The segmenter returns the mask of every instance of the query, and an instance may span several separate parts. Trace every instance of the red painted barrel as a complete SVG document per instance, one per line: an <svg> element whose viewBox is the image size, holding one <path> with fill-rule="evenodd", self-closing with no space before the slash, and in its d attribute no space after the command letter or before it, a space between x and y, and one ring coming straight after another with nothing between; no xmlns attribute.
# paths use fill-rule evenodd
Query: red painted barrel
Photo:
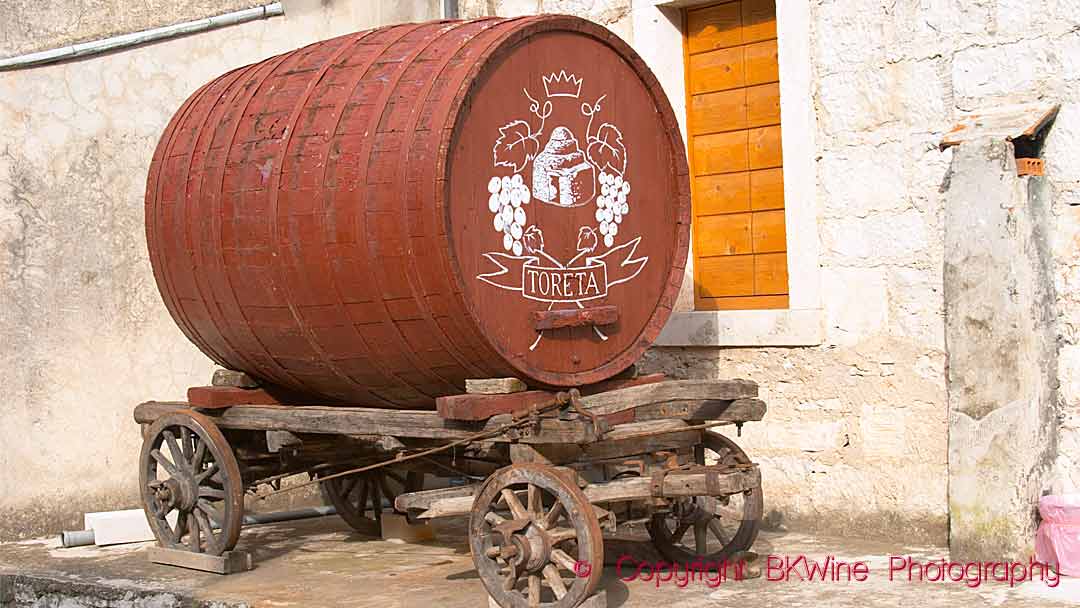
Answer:
<svg viewBox="0 0 1080 608"><path fill-rule="evenodd" d="M147 239L155 277L169 311L187 336L214 361L278 385L320 398L384 407L431 408L435 397L462 391L465 378L517 376L537 385L576 386L606 380L634 363L665 324L682 280L688 245L689 191L685 153L674 115L655 78L631 48L604 28L576 17L552 16L396 25L327 40L225 74L193 93L168 125L153 156L146 194Z"/></svg>

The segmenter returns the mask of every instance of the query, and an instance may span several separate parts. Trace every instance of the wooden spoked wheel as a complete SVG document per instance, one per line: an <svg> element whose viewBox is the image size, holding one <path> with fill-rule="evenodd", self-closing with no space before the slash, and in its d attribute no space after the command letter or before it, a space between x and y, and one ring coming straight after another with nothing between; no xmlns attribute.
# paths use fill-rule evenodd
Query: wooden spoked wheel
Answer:
<svg viewBox="0 0 1080 608"><path fill-rule="evenodd" d="M748 492L719 497L707 496L688 497L675 502L670 511L655 514L646 526L655 546L668 559L676 563L707 562L721 562L731 558L736 552L749 550L758 535L763 511L763 491L758 487ZM704 450L698 453L699 464L743 465L752 463L744 451L728 438L717 434L705 433Z"/></svg>
<svg viewBox="0 0 1080 608"><path fill-rule="evenodd" d="M469 523L469 541L473 559L483 584L491 597L503 608L525 608L539 606L555 608L573 608L590 596L599 583L603 568L603 545L599 523L591 505L582 491L548 466L532 464L516 464L501 469L487 479L474 500Z"/></svg>
<svg viewBox="0 0 1080 608"><path fill-rule="evenodd" d="M384 508L384 500L390 504L389 509L393 510L394 499L402 493L420 490L423 485L423 472L390 469L378 470L329 479L320 483L325 496L335 508L339 516L355 530L366 535L377 536L381 535L381 519Z"/></svg>
<svg viewBox="0 0 1080 608"><path fill-rule="evenodd" d="M194 412L175 412L161 417L152 424L144 439L140 457L140 484L143 507L152 530L159 544L163 547L213 555L219 555L233 548L239 539L243 515L243 484L237 460L223 434L208 417Z"/></svg>

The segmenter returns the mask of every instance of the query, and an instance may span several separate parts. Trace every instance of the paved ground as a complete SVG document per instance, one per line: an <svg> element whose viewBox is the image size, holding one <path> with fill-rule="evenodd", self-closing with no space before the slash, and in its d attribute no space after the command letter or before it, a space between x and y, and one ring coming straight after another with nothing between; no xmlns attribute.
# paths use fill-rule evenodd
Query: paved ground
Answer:
<svg viewBox="0 0 1080 608"><path fill-rule="evenodd" d="M438 541L419 545L403 545L354 535L335 517L246 528L239 548L254 552L257 569L248 573L220 576L149 564L143 554L146 545L62 549L54 539L0 545L0 573L14 583L16 605L74 608L85 606L131 607L212 606L298 607L471 608L485 605L482 586L474 573L459 521L440 525ZM887 607L1005 606L1023 608L1059 608L1080 606L1080 579L1061 578L1056 588L1038 581L1011 587L1006 583L984 582L973 588L954 582L911 582L889 579L889 556L909 556L923 563L948 557L943 548L898 546L847 539L813 537L791 533L763 533L755 549L763 555L801 556L822 564L828 555L849 563L865 562L868 573L865 582L769 581L765 577L746 581L727 580L714 587L700 578L681 587L673 581L624 580L635 575L637 557L625 559L621 570L608 566L604 582L611 607L635 608L728 606ZM627 551L636 551L634 543L616 541L607 546L609 562Z"/></svg>

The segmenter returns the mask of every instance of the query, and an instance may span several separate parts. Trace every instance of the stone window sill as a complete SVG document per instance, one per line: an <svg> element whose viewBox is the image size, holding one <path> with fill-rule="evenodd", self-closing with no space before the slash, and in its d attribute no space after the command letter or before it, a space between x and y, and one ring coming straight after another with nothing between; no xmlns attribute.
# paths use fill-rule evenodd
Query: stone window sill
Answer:
<svg viewBox="0 0 1080 608"><path fill-rule="evenodd" d="M813 346L823 344L825 331L824 311L820 309L779 310L711 311L674 312L656 342L656 346L724 346L728 347L785 346Z"/></svg>

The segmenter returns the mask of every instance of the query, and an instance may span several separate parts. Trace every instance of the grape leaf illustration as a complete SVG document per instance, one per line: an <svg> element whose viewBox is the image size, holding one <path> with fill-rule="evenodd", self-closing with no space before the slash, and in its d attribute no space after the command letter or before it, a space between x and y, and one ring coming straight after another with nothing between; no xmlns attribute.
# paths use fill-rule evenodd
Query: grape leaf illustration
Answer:
<svg viewBox="0 0 1080 608"><path fill-rule="evenodd" d="M515 120L499 128L500 135L496 141L494 149L494 165L511 167L515 173L520 172L532 158L534 158L539 150L539 142L532 132L529 124L523 120Z"/></svg>
<svg viewBox="0 0 1080 608"><path fill-rule="evenodd" d="M590 253L595 250L598 245L598 238L595 231L592 227L583 226L579 228L577 244L576 249L579 253L582 252Z"/></svg>
<svg viewBox="0 0 1080 608"><path fill-rule="evenodd" d="M606 168L620 175L624 173L626 166L626 148L622 141L622 137L618 129L609 123L603 123L599 128L595 136L589 136L586 153L590 162L602 170Z"/></svg>
<svg viewBox="0 0 1080 608"><path fill-rule="evenodd" d="M523 243L526 250L531 253L538 253L544 251L544 241L542 231L536 226L532 224L525 232L523 236Z"/></svg>

